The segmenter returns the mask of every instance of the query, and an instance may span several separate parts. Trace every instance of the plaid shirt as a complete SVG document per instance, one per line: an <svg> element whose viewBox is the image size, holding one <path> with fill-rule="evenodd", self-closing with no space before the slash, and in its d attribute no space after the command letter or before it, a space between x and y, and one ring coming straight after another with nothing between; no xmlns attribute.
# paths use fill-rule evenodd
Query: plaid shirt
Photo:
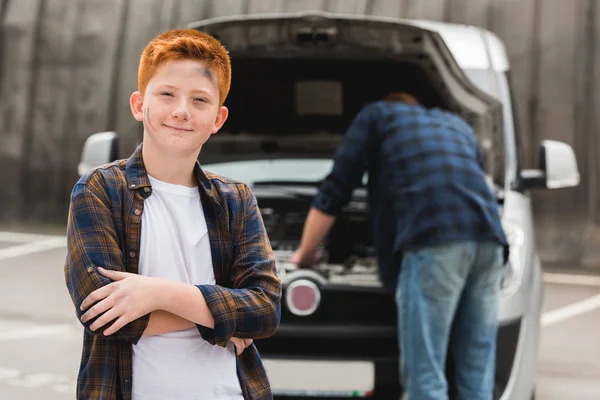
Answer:
<svg viewBox="0 0 600 400"><path fill-rule="evenodd" d="M505 246L505 257L508 249L495 196L487 183L481 160L481 151L472 128L456 115L437 109L430 109L393 102L379 101L367 105L357 115L345 135L336 153L332 170L325 180L313 202L314 207L330 215L338 215L350 199L353 189L360 185L364 172L368 172L369 207L373 224L373 232L382 282L389 291L395 290L400 264L397 257L405 250L461 240L491 240Z"/></svg>
<svg viewBox="0 0 600 400"><path fill-rule="evenodd" d="M209 234L216 285L198 285L214 318L214 329L197 326L202 337L212 345L226 346L231 337L259 339L271 336L279 325L281 285L276 273L274 257L255 198L247 186L210 173L204 173L197 163L195 169ZM144 165L140 146L128 160L117 161L89 172L76 183L72 192L68 221L68 249L64 271L67 286L75 306L78 319L83 314L78 308L88 294L111 282L97 272L97 266L137 274L140 248L141 216L144 208L144 199L151 195L152 190ZM85 324L81 365L78 379L77 398L89 400L132 399L132 346L138 342L147 326L150 313L127 325L110 337L103 337L101 328L94 332L89 329L90 321ZM238 376L245 399L272 399L271 389L257 349L254 344L237 357Z"/></svg>

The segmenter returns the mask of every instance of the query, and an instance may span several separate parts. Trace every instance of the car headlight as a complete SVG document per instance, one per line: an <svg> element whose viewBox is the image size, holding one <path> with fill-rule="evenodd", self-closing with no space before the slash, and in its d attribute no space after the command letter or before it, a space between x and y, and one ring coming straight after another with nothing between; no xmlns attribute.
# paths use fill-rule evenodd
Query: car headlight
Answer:
<svg viewBox="0 0 600 400"><path fill-rule="evenodd" d="M510 249L509 258L505 267L505 275L502 282L501 291L501 295L505 297L511 296L513 294L518 290L522 281L525 262L526 236L522 228L514 222L508 221L503 221L502 223Z"/></svg>

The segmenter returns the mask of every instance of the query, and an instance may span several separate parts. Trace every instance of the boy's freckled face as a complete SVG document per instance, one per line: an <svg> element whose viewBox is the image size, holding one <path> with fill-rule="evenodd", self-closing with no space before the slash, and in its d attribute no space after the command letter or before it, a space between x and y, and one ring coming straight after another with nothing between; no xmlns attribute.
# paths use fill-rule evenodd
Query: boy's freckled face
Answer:
<svg viewBox="0 0 600 400"><path fill-rule="evenodd" d="M162 151L177 154L197 153L210 135L216 133L227 117L227 109L220 106L219 91L216 74L201 61L184 59L169 61L159 66L149 82L142 101L141 115L135 115L137 120L143 120L145 132L144 142L151 141L153 145L159 147Z"/></svg>

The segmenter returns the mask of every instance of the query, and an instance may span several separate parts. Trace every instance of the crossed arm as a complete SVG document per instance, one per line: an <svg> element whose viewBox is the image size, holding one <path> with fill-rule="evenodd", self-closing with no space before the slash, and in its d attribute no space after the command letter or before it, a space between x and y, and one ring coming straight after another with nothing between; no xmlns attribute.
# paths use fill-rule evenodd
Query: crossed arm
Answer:
<svg viewBox="0 0 600 400"><path fill-rule="evenodd" d="M113 282L94 291L85 298L80 307L81 311L85 311L81 318L81 322L85 323L97 317L90 327L93 332L113 321L112 325L104 330L103 334L107 336L115 333L129 323L145 315L150 313L149 323L143 334L148 335L164 333L189 328L197 324L210 328L214 327L214 320L201 292L193 285L160 278L143 276L119 271L109 270L99 267L98 272Z"/></svg>
<svg viewBox="0 0 600 400"><path fill-rule="evenodd" d="M142 336L151 336L193 328L198 324L210 328L214 328L214 320L201 292L193 285L164 279L104 269L100 267L98 272L113 282L96 290L86 297L80 307L81 311L85 311L80 320L84 323L98 317L90 326L90 330L95 331L104 327L114 320L114 323L103 331L104 336L112 335L128 323L137 319L146 314L150 313L150 319ZM229 339L234 343L239 354L252 343L252 339L233 338Z"/></svg>
<svg viewBox="0 0 600 400"><path fill-rule="evenodd" d="M233 254L232 276L233 290L217 285L195 285L125 272L110 204L105 191L94 186L78 184L73 192L69 214L67 260L65 266L66 283L76 308L77 314L89 333L128 341L135 344L144 335L153 335L185 329L196 326L205 340L223 347L232 340L240 352L240 347L249 345L251 339L270 336L278 326L279 318L280 282L275 273L274 262L254 197L245 189L243 205L244 214L242 226L237 228L238 238Z"/></svg>

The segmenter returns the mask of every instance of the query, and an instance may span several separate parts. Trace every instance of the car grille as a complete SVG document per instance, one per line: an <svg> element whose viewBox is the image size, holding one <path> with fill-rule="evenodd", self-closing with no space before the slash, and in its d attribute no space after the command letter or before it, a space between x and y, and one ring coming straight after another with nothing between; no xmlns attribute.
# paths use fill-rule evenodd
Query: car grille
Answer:
<svg viewBox="0 0 600 400"><path fill-rule="evenodd" d="M281 324L317 325L321 324L334 325L386 326L391 327L397 326L396 307L393 296L384 292L381 288L366 287L362 288L344 285L323 288L320 306L311 316L297 316L293 314L283 304Z"/></svg>

